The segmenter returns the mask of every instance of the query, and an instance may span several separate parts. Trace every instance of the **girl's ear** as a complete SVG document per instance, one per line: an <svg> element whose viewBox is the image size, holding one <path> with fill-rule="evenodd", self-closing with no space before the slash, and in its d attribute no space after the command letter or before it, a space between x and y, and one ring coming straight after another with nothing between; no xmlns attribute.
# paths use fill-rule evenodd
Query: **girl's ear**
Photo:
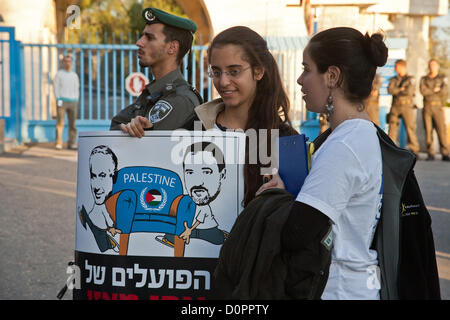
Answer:
<svg viewBox="0 0 450 320"><path fill-rule="evenodd" d="M254 79L258 81L261 80L264 75L264 73L265 71L263 67L256 67L253 69Z"/></svg>
<svg viewBox="0 0 450 320"><path fill-rule="evenodd" d="M340 86L341 80L341 71L339 67L335 66L328 67L326 78L328 88L334 88Z"/></svg>

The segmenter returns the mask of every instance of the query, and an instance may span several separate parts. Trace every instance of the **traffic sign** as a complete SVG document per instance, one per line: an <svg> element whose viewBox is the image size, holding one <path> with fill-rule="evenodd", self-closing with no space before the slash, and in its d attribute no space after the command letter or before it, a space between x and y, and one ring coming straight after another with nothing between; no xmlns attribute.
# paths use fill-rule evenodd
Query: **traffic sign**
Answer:
<svg viewBox="0 0 450 320"><path fill-rule="evenodd" d="M133 72L128 75L125 80L125 87L128 93L133 96L139 96L149 82L148 78L142 73L140 72Z"/></svg>

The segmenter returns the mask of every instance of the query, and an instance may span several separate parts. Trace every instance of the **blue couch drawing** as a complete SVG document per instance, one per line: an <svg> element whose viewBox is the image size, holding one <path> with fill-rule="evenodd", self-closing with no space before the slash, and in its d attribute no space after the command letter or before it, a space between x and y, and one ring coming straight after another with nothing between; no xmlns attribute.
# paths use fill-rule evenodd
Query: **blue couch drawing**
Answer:
<svg viewBox="0 0 450 320"><path fill-rule="evenodd" d="M142 232L162 233L175 235L174 248L174 256L180 257L184 256L184 241L178 237L185 229L185 222L191 228L196 209L196 205L189 196L183 194L183 187L181 179L175 172L165 169L153 167L137 166L121 168L115 175L112 195L106 202L107 209L117 229L121 230L119 248L119 255L127 255L129 237L131 233Z"/></svg>

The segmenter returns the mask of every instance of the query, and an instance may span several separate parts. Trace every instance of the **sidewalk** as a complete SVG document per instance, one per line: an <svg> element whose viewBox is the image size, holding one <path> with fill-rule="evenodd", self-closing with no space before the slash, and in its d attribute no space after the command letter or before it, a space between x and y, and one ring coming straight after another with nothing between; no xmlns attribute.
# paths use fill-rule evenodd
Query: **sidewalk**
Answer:
<svg viewBox="0 0 450 320"><path fill-rule="evenodd" d="M77 172L77 150L56 150L53 143L40 143L16 147L0 156L0 240L0 255L5 258L0 259L0 299L27 299L54 300L67 279L66 269L68 261L73 261L75 241L76 194ZM450 163L442 162L439 157L437 161L418 161L415 170L426 204L431 214L441 285L442 299L450 299L450 225ZM71 299L71 292L67 291L64 300ZM425 159L426 154L420 154L421 159Z"/></svg>
<svg viewBox="0 0 450 320"><path fill-rule="evenodd" d="M68 276L66 270L68 261L74 260L76 195L77 155L77 150L55 150L53 142L42 144L31 144L15 147L0 156L0 223L2 227L0 231L0 255L5 258L0 259L0 299L24 299L51 300L55 299L58 292L63 286ZM72 299L69 291L63 299Z"/></svg>
<svg viewBox="0 0 450 320"><path fill-rule="evenodd" d="M23 148L27 148L23 151L23 155L30 156L40 157L44 157L77 162L78 158L78 154L77 150L71 150L66 148L66 144L64 144L64 148L61 150L55 150L55 144L51 142L47 143L36 143L28 144Z"/></svg>

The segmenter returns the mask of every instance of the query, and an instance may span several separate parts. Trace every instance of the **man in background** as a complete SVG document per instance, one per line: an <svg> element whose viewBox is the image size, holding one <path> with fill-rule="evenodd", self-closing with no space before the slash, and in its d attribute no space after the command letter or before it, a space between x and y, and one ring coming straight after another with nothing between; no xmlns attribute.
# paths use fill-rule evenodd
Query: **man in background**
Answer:
<svg viewBox="0 0 450 320"><path fill-rule="evenodd" d="M395 66L396 76L390 79L387 92L393 96L391 108L388 117L389 128L388 135L395 142L397 142L400 120L400 118L403 119L407 135L407 148L417 155L419 151L419 145L416 133L416 121L415 108L413 100L415 89L415 82L414 77L407 74L406 64L406 60L397 60Z"/></svg>
<svg viewBox="0 0 450 320"><path fill-rule="evenodd" d="M437 60L431 59L429 62L429 71L428 75L422 77L420 83L420 91L423 96L424 100L423 118L426 134L426 140L428 156L426 160L434 160L433 129L436 129L440 145L440 153L441 151L443 161L450 161L449 152L450 154L446 132L445 116L443 108L446 101L448 90L448 81L445 75L439 73L440 69L440 65Z"/></svg>
<svg viewBox="0 0 450 320"><path fill-rule="evenodd" d="M76 149L75 139L76 141L76 120L78 108L79 90L79 77L72 69L73 61L71 55L65 55L62 62L63 66L63 69L58 70L53 81L55 98L57 102L57 113L56 136L56 149L60 151L63 147L63 139L64 119L66 112L68 116L69 133L68 142L68 149Z"/></svg>
<svg viewBox="0 0 450 320"><path fill-rule="evenodd" d="M367 113L372 122L379 126L380 125L379 116L379 96L380 98L379 90L381 86L382 82L381 76L378 74L376 74L373 80L372 85L372 89L370 94L368 98L365 99L364 103L366 110Z"/></svg>

